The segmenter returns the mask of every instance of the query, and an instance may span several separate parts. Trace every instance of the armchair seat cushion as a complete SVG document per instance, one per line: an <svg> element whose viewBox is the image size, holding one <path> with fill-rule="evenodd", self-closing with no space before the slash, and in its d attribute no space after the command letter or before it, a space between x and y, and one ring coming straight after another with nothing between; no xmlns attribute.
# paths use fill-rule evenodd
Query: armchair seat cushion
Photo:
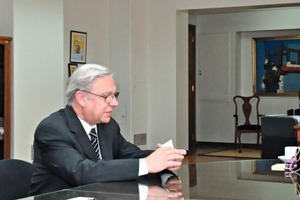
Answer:
<svg viewBox="0 0 300 200"><path fill-rule="evenodd" d="M242 125L238 126L239 129L246 130L260 130L261 128L261 126L259 125Z"/></svg>

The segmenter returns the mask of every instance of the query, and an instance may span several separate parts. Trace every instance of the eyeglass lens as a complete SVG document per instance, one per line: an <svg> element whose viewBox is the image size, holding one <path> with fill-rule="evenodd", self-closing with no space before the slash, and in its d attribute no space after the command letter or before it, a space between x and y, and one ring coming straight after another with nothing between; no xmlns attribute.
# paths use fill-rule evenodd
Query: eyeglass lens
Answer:
<svg viewBox="0 0 300 200"><path fill-rule="evenodd" d="M115 93L110 95L106 97L105 98L106 103L111 103L115 97L117 99L119 95L119 92L115 92Z"/></svg>

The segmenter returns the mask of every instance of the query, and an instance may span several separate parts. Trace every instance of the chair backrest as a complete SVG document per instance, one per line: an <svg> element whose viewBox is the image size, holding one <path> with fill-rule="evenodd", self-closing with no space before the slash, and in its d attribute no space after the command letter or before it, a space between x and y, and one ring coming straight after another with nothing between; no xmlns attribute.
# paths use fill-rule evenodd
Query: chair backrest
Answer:
<svg viewBox="0 0 300 200"><path fill-rule="evenodd" d="M33 165L30 163L22 160L14 159L8 159L6 160L0 160L0 199L10 200L27 197L30 189L31 179L31 178L33 171Z"/></svg>
<svg viewBox="0 0 300 200"><path fill-rule="evenodd" d="M235 105L235 115L237 118L241 118L237 116L243 116L244 120L245 120L243 124L246 125L250 125L254 123L251 123L251 119L255 119L255 124L260 124L260 122L259 115L260 117L259 111L259 107L260 97L255 95L251 96L244 96L236 95L238 96L234 96L233 100Z"/></svg>

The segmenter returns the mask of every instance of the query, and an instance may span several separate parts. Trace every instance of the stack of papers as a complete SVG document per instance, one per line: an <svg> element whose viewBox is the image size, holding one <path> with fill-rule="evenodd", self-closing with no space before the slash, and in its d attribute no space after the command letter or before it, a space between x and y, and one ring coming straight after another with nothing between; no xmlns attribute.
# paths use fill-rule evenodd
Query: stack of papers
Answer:
<svg viewBox="0 0 300 200"><path fill-rule="evenodd" d="M285 169L285 163L278 163L273 165L272 164L271 169L273 171L284 171Z"/></svg>

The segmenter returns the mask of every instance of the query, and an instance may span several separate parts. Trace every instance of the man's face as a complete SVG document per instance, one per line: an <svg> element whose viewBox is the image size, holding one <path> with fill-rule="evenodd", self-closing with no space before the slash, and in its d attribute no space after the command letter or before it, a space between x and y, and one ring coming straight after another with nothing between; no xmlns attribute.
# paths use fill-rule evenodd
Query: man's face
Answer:
<svg viewBox="0 0 300 200"><path fill-rule="evenodd" d="M86 103L83 109L83 113L86 120L89 124L106 123L110 121L113 111L114 107L118 106L119 104L116 98L113 96L116 91L116 88L115 83L112 77L113 76L106 76L104 77L95 79L92 87L89 92L93 93L94 94L86 93L86 94L85 100L86 98ZM107 96L107 99L103 98ZM99 95L101 96L96 96Z"/></svg>

